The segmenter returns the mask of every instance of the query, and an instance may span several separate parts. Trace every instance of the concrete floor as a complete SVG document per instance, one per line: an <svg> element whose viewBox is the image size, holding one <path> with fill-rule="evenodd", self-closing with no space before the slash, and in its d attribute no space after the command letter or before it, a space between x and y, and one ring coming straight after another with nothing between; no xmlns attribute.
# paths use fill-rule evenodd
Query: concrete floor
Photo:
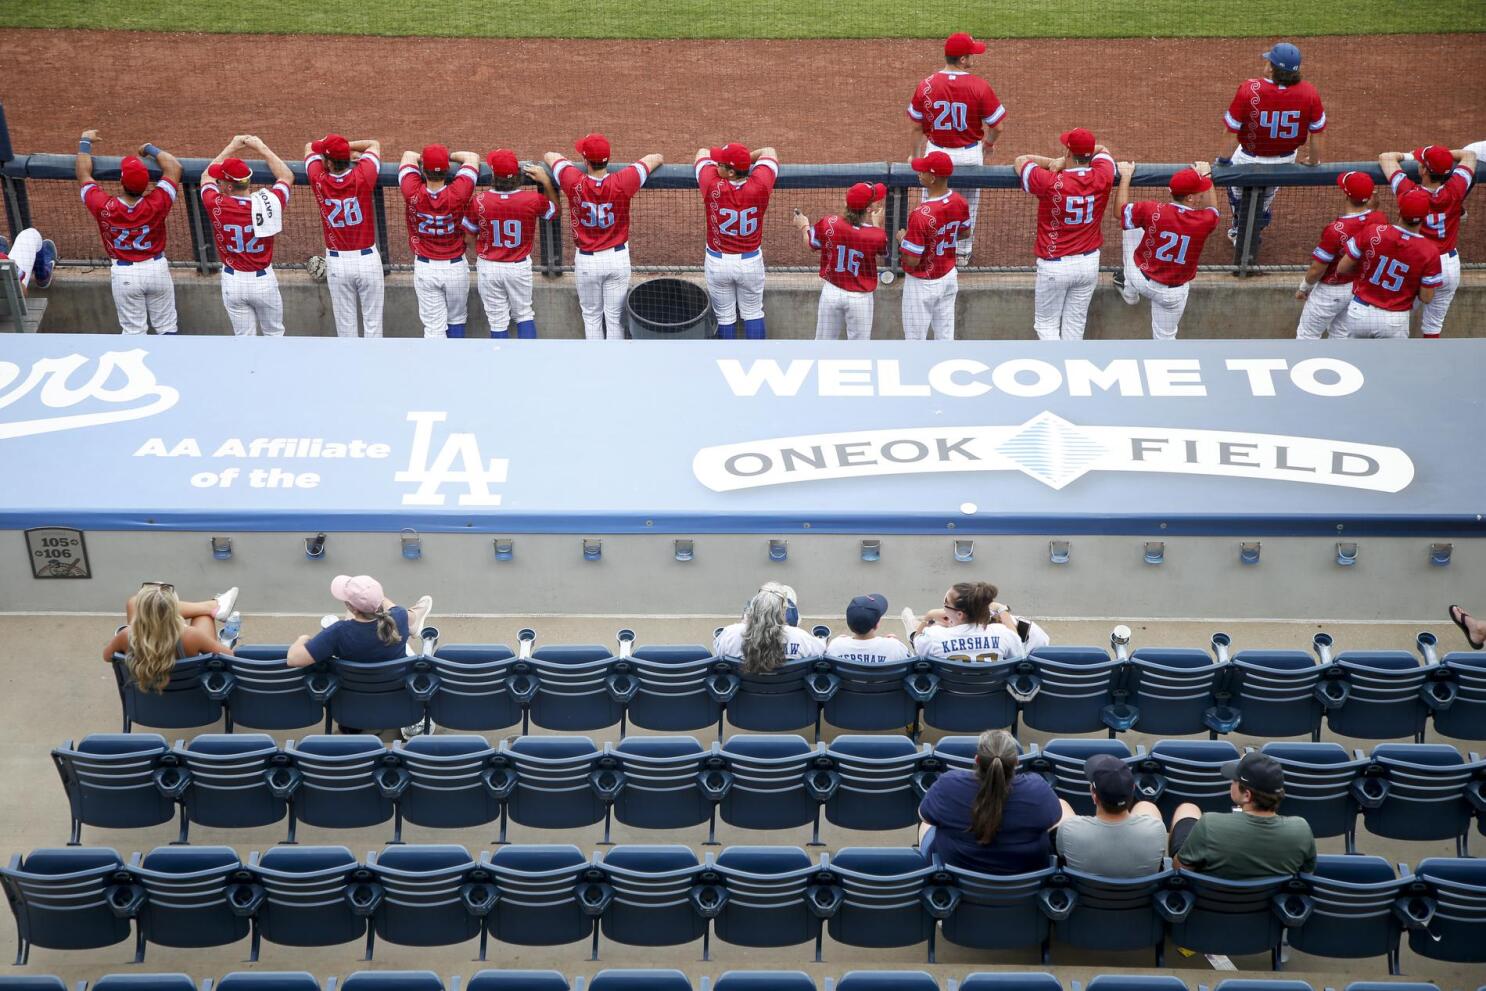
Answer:
<svg viewBox="0 0 1486 991"><path fill-rule="evenodd" d="M49 758L50 748L70 738L119 728L118 701L111 670L101 660L101 646L121 620L115 616L0 615L0 642L12 643L13 662L0 673L0 724L10 727L0 763L11 799L0 804L0 834L14 852L64 844L68 829L67 803ZM989 954L940 943L938 966L926 967L923 947L875 951L836 945L827 938L823 964L812 964L810 947L759 951L714 943L711 963L702 963L700 946L648 949L603 943L600 963L588 963L586 945L524 949L491 942L489 962L477 963L475 944L428 950L379 945L374 965L362 964L356 943L327 949L297 950L265 944L258 970L307 970L322 977L366 969L423 969L467 977L482 967L557 969L569 975L589 976L603 967L675 966L698 978L732 969L800 969L820 979L863 968L928 970L940 978L961 978L973 971L1042 970L1034 951ZM247 943L221 950L177 950L151 946L144 968L131 966L131 943L93 951L66 952L36 949L27 968L0 967L0 974L53 973L71 981L131 970L181 971L202 979L246 968ZM1054 943L1052 972L1066 984L1099 973L1154 973L1148 953L1088 955ZM1356 962L1324 960L1293 951L1285 976L1306 980L1316 989L1387 976L1382 956ZM513 641L522 621L501 618L435 617L445 643ZM1438 963L1415 956L1404 946L1403 967L1408 979L1433 981L1444 991L1486 984L1486 968ZM712 630L730 618L635 619L639 642L710 642ZM1245 647L1306 647L1317 627L1310 623L1222 624ZM1396 624L1359 624L1327 627L1342 648L1411 647L1418 627ZM318 627L315 616L255 616L245 595L245 643L282 643ZM543 619L537 625L541 643L613 642L615 619ZM84 843L111 846L125 856L170 842L174 826L136 830L84 829ZM1216 626L1166 622L1133 626L1136 644L1192 647L1205 644ZM282 839L282 826L232 831L192 828L193 843L232 845L243 858ZM1453 856L1451 842L1404 844L1363 833L1358 838L1361 851L1414 865L1427 856ZM337 833L302 827L301 843L343 844L359 855L383 847L391 827ZM475 856L494 839L494 828L440 832L407 827L408 842L462 842ZM912 834L856 833L823 824L822 837L829 851L844 846L910 844ZM1224 978L1204 956L1185 957L1170 946L1167 966L1192 987ZM1047 629L1057 643L1105 643L1109 625L1090 622L1048 622ZM598 829L541 833L513 825L512 841L573 843L587 851L597 849ZM723 844L805 844L806 832L761 833L723 826L718 831ZM703 834L636 832L616 822L612 839L618 843L688 843L701 854ZM1233 959L1245 977L1267 977L1267 958ZM10 919L0 923L0 958L14 958L15 932ZM1434 629L1447 649L1458 649L1458 634L1444 622ZM1341 839L1319 840L1321 853L1342 853ZM1023 742L1044 742L1048 734L1023 730ZM1131 733L1127 743L1151 745L1153 738ZM1236 734L1234 744L1258 746L1262 741ZM807 617L841 628L840 617ZM614 730L592 734L596 741L618 738ZM1372 743L1338 738L1343 745L1369 748ZM189 737L202 730L167 733L167 737ZM1470 743L1446 740L1467 751Z"/></svg>

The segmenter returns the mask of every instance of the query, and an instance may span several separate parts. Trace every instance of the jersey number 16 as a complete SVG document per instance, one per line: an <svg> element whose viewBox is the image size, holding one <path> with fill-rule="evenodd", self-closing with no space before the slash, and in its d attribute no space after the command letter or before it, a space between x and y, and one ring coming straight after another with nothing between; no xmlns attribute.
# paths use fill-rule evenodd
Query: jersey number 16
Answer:
<svg viewBox="0 0 1486 991"><path fill-rule="evenodd" d="M840 273L849 272L854 275L860 275L860 270L864 255L862 251L854 249L850 249L843 245L838 245L836 249L835 272Z"/></svg>

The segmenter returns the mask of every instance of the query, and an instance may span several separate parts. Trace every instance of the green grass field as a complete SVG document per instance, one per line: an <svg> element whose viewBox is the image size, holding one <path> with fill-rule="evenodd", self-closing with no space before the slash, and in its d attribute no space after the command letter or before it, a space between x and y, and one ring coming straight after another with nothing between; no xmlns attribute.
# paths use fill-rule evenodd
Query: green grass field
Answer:
<svg viewBox="0 0 1486 991"><path fill-rule="evenodd" d="M126 6L110 0L19 0L0 4L0 27L113 29L226 33L343 34L402 36L622 38L631 39L724 38L831 38L940 37L957 29L992 38L1059 37L1270 37L1342 34L1486 32L1486 0L1370 0L1361 4L1330 0L1257 0L1217 2L1194 0L1030 0L1015 4L984 0L939 0L922 6L885 0L610 0L444 0L435 4L389 0L249 0L238 5L164 0Z"/></svg>

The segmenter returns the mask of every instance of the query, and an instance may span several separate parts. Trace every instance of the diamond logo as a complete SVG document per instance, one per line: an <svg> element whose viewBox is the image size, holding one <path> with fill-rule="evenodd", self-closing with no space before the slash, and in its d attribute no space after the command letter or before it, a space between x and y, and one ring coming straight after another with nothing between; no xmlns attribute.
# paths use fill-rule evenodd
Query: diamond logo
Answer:
<svg viewBox="0 0 1486 991"><path fill-rule="evenodd" d="M1044 411L1026 422L1008 438L994 448L1026 474L1054 489L1060 489L1080 477L1110 453L1100 439L1052 413Z"/></svg>

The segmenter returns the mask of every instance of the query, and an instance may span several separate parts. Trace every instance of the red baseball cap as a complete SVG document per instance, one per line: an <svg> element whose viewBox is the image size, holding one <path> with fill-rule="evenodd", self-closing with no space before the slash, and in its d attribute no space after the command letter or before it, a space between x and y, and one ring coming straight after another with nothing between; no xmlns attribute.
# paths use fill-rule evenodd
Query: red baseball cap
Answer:
<svg viewBox="0 0 1486 991"><path fill-rule="evenodd" d="M849 188L846 194L846 205L849 210L861 210L885 197L888 188L882 183L872 184L860 182Z"/></svg>
<svg viewBox="0 0 1486 991"><path fill-rule="evenodd" d="M1428 191L1421 188L1416 187L1409 190L1398 198L1399 211L1402 218L1406 220L1415 222L1422 221L1430 212L1432 199Z"/></svg>
<svg viewBox="0 0 1486 991"><path fill-rule="evenodd" d="M752 162L751 152L744 144L732 142L720 147L709 148L709 154L716 163L727 165L739 172L746 172L750 169Z"/></svg>
<svg viewBox="0 0 1486 991"><path fill-rule="evenodd" d="M934 151L922 157L912 159L910 163L915 172L927 172L940 177L947 177L953 174L954 168L953 163L948 154L942 151Z"/></svg>
<svg viewBox="0 0 1486 991"><path fill-rule="evenodd" d="M589 162L604 163L609 161L611 154L611 145L607 138L601 133L594 132L585 136L575 143L576 150Z"/></svg>
<svg viewBox="0 0 1486 991"><path fill-rule="evenodd" d="M1348 171L1338 176L1337 185L1345 192L1347 196L1356 201L1365 201L1371 198L1375 189L1375 183L1372 177L1364 172L1356 171Z"/></svg>
<svg viewBox="0 0 1486 991"><path fill-rule="evenodd" d="M1169 188L1173 196L1184 196L1206 191L1212 188L1213 184L1211 178L1200 175L1193 167L1187 167L1174 174L1169 183Z"/></svg>
<svg viewBox="0 0 1486 991"><path fill-rule="evenodd" d="M968 55L985 53L986 43L976 41L969 33L954 33L945 40L944 51L946 58L956 58Z"/></svg>
<svg viewBox="0 0 1486 991"><path fill-rule="evenodd" d="M1061 133L1059 139L1063 146L1076 156L1085 156L1092 155L1096 144L1095 136L1091 131L1080 127Z"/></svg>
<svg viewBox="0 0 1486 991"><path fill-rule="evenodd" d="M133 155L123 158L120 168L121 184L126 192L133 195L137 195L143 192L148 186L150 179L148 171L141 159Z"/></svg>
<svg viewBox="0 0 1486 991"><path fill-rule="evenodd" d="M239 183L247 182L251 177L251 168L242 160L235 157L229 157L220 163L209 166L207 171L209 176L215 179L226 179Z"/></svg>
<svg viewBox="0 0 1486 991"><path fill-rule="evenodd" d="M1449 148L1439 145L1431 145L1416 149L1413 153L1413 157L1435 175L1447 175L1454 166L1454 157Z"/></svg>
<svg viewBox="0 0 1486 991"><path fill-rule="evenodd" d="M486 160L495 176L500 177L509 177L517 175L519 171L519 165L518 160L514 152L508 149L496 149L489 153Z"/></svg>
<svg viewBox="0 0 1486 991"><path fill-rule="evenodd" d="M421 156L421 169L426 172L447 172L450 164L449 152L446 146L439 144L432 144L424 147Z"/></svg>
<svg viewBox="0 0 1486 991"><path fill-rule="evenodd" d="M331 133L324 138L311 143L311 149L315 153L336 161L346 161L350 159L351 153L348 140L339 134Z"/></svg>

